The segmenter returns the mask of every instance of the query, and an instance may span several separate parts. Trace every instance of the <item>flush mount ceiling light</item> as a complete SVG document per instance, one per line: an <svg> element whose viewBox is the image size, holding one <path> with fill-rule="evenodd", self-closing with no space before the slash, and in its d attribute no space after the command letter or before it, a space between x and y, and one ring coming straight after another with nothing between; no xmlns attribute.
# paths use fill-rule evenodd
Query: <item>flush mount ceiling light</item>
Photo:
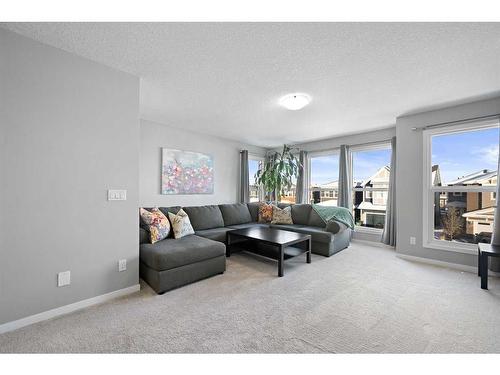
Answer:
<svg viewBox="0 0 500 375"><path fill-rule="evenodd" d="M289 110L299 110L303 108L308 105L311 101L311 99L309 95L302 93L294 93L286 95L280 99L279 104Z"/></svg>

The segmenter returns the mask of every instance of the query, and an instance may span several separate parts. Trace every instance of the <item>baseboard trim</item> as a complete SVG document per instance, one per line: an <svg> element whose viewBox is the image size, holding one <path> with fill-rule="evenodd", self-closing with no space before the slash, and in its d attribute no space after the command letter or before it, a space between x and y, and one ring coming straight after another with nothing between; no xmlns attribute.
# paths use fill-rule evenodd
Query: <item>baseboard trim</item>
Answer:
<svg viewBox="0 0 500 375"><path fill-rule="evenodd" d="M409 255L397 253L396 256L402 259L428 264L444 267L477 274L477 267L442 261L429 258L426 258ZM488 275L491 276L496 276L496 277L500 276L500 273L488 270Z"/></svg>
<svg viewBox="0 0 500 375"><path fill-rule="evenodd" d="M5 323L0 325L0 334L8 332L33 324L66 314L101 303L136 292L140 290L140 284L129 287L94 297L63 306L40 313L13 321Z"/></svg>
<svg viewBox="0 0 500 375"><path fill-rule="evenodd" d="M361 243L366 245L379 247L388 249L393 250L395 250L395 247L390 246L378 241L373 241L358 239L353 238L351 241L353 243Z"/></svg>

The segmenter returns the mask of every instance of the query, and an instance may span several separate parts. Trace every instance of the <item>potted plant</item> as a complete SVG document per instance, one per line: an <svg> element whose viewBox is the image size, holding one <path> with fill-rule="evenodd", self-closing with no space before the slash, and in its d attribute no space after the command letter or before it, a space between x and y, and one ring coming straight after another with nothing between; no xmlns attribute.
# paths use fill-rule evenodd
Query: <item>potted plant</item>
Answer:
<svg viewBox="0 0 500 375"><path fill-rule="evenodd" d="M258 170L255 176L256 185L262 185L265 190L267 199L276 203L279 202L281 196L286 190L291 188L293 183L293 179L298 177L299 171L301 164L298 158L294 155L293 151L298 149L289 146L285 144L281 152L272 151L268 153L261 169Z"/></svg>

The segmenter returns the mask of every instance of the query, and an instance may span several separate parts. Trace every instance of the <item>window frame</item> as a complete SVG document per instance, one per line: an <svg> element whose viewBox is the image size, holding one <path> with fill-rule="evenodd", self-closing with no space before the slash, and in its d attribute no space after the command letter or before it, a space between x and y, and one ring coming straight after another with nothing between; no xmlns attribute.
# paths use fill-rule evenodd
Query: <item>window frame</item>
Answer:
<svg viewBox="0 0 500 375"><path fill-rule="evenodd" d="M364 145L358 145L349 147L349 154L352 183L352 193L355 197L355 192L363 192L363 197L365 197L365 192L368 193L369 191L370 198L366 199L373 199L373 192L377 191L386 192L388 193L390 187L384 188L374 188L370 187L360 188L356 188L354 185L354 161L353 154L356 152L365 152L381 150L387 150L387 149L391 151L391 158L392 156L392 149L390 140L384 140L386 141L375 142L370 144ZM379 228L375 228L355 225L355 232L382 235L383 229ZM354 210L354 200L353 203L353 212ZM383 214L386 215L386 212Z"/></svg>
<svg viewBox="0 0 500 375"><path fill-rule="evenodd" d="M448 193L461 193L476 192L484 193L496 191L496 186L432 186L432 137L435 136L449 134L464 133L477 130L488 129L499 127L500 123L498 118L484 120L470 121L448 126L423 129L423 185L422 189L423 205L423 222L422 245L425 248L435 249L467 254L477 254L477 244L456 242L443 240L435 240L434 235L434 194L443 192Z"/></svg>

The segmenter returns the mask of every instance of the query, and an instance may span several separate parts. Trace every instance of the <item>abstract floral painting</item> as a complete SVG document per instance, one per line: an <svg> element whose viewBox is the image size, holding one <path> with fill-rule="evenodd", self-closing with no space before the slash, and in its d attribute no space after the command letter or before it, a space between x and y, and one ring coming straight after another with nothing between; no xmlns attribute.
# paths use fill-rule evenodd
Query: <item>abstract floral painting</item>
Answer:
<svg viewBox="0 0 500 375"><path fill-rule="evenodd" d="M212 156L202 153L163 148L162 151L162 185L161 192L166 195L187 194L213 194L214 189L213 166L213 160Z"/></svg>

